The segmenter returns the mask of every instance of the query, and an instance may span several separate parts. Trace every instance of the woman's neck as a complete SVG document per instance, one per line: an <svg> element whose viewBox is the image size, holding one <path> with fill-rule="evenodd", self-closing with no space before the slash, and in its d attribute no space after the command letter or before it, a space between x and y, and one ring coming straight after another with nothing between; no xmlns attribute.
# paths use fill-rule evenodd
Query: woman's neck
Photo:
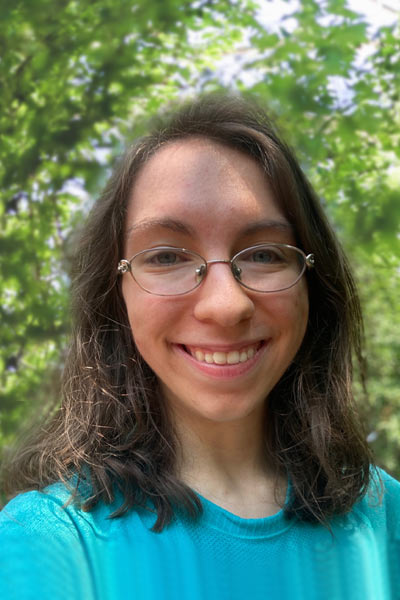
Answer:
<svg viewBox="0 0 400 600"><path fill-rule="evenodd" d="M201 423L175 418L175 426L179 442L178 475L181 480L203 496L232 512L246 518L255 518L268 516L277 512L284 500L286 489L286 480L281 477L276 477L266 457L262 420L258 419L254 421L250 418L245 421L222 423L208 422Z"/></svg>

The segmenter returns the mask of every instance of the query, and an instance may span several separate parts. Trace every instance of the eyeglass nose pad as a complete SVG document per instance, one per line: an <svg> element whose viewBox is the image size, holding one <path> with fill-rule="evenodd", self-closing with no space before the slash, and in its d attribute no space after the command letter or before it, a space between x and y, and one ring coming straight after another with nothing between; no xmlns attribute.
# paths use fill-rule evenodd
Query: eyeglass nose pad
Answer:
<svg viewBox="0 0 400 600"><path fill-rule="evenodd" d="M202 280L206 272L206 265L204 264L203 263L200 267L196 268L196 278L198 283Z"/></svg>
<svg viewBox="0 0 400 600"><path fill-rule="evenodd" d="M241 279L241 277L242 269L239 267L234 263L232 265L232 271L235 278L240 281Z"/></svg>

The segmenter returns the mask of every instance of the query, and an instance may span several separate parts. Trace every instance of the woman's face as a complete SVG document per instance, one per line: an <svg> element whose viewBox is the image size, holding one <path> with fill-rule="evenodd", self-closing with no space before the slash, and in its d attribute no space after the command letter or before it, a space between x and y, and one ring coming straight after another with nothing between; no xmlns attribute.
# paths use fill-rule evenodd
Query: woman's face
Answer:
<svg viewBox="0 0 400 600"><path fill-rule="evenodd" d="M244 288L234 279L229 264L216 263L210 265L206 278L199 287L185 295L162 297L150 294L140 288L128 273L123 276L122 288L133 336L138 350L159 378L165 399L174 413L182 418L220 422L239 420L261 415L266 398L291 363L303 340L308 320L308 294L304 277L291 289L273 293L259 293ZM125 256L128 260L139 251L157 246L175 246L195 251L206 259L229 259L238 251L261 242L295 244L294 233L270 190L261 167L251 157L207 139L194 137L168 144L157 152L142 169L133 187L127 214ZM215 364L226 360L235 361L238 355L241 361L235 364ZM211 363L200 359L207 356Z"/></svg>

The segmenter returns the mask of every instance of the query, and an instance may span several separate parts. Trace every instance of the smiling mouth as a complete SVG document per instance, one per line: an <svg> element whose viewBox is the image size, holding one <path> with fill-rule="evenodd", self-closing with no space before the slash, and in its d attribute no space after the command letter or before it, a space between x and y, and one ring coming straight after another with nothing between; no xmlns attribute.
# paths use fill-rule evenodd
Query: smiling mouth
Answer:
<svg viewBox="0 0 400 600"><path fill-rule="evenodd" d="M182 345L182 348L196 360L199 362L203 363L219 365L232 365L246 362L253 358L257 352L266 342L262 341L257 343L244 347L239 350L235 350L227 352L217 351L211 351L203 348L191 347Z"/></svg>

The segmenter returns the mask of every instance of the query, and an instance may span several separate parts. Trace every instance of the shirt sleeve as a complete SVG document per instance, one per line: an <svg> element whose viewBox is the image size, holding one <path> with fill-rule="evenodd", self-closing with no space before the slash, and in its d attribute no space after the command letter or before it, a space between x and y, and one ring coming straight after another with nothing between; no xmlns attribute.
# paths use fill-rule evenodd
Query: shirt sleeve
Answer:
<svg viewBox="0 0 400 600"><path fill-rule="evenodd" d="M96 596L84 545L81 542L79 533L67 512L62 507L62 503L43 493L37 492L29 492L16 497L0 512L0 599L5 600L82 600L95 600Z"/></svg>

